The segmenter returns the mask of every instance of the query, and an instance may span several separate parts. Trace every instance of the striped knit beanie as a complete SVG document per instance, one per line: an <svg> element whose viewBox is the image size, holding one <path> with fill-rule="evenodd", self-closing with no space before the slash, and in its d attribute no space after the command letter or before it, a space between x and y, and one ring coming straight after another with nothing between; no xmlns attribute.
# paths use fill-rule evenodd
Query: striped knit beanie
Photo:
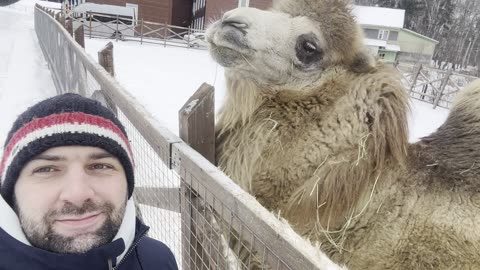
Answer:
<svg viewBox="0 0 480 270"><path fill-rule="evenodd" d="M13 205L13 194L15 184L24 165L34 157L53 147L82 145L102 148L119 159L125 171L128 185L128 197L131 197L134 186L134 165L132 151L124 127L112 112L97 101L74 94L68 93L44 100L31 107L17 118L5 142L3 155L0 166L0 193L7 203Z"/></svg>

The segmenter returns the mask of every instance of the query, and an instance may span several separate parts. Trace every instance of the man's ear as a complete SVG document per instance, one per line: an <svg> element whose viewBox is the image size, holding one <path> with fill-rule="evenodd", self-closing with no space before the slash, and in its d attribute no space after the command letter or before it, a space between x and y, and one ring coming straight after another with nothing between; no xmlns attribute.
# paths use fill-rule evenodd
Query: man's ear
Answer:
<svg viewBox="0 0 480 270"><path fill-rule="evenodd" d="M350 69L354 72L359 73L368 73L376 70L376 62L373 56L365 49L363 49L363 50L356 53L350 65Z"/></svg>

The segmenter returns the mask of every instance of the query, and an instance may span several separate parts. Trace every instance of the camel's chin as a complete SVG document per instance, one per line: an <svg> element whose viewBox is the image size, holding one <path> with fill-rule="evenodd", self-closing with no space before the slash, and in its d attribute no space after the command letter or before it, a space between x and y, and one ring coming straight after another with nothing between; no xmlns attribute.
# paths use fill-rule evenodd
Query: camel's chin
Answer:
<svg viewBox="0 0 480 270"><path fill-rule="evenodd" d="M233 49L226 47L221 46L217 46L213 44L209 44L209 49L210 53L214 60L222 66L227 68L231 68L237 66L244 57L241 53Z"/></svg>

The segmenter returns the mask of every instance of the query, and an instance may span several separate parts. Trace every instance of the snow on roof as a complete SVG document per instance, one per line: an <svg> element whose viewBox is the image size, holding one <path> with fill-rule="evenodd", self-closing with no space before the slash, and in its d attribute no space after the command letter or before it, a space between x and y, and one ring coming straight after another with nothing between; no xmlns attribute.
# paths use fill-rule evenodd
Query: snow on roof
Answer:
<svg viewBox="0 0 480 270"><path fill-rule="evenodd" d="M389 8L377 7L359 6L355 5L353 9L353 14L357 17L357 22L362 25L370 25L390 27L397 28L403 28L405 15L405 10L399 9L393 9Z"/></svg>
<svg viewBox="0 0 480 270"><path fill-rule="evenodd" d="M387 43L385 40L372 39L364 38L364 44L368 46L374 46L379 47L381 46L386 47Z"/></svg>
<svg viewBox="0 0 480 270"><path fill-rule="evenodd" d="M61 9L61 3L54 2L42 1L38 1L38 4L44 7L48 8Z"/></svg>

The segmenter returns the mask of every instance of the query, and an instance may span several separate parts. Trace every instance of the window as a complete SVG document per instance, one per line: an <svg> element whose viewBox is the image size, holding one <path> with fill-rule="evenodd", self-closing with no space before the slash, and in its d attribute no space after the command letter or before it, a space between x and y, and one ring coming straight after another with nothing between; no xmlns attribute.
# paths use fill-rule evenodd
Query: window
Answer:
<svg viewBox="0 0 480 270"><path fill-rule="evenodd" d="M390 31L389 35L388 40L393 41L397 41L398 39L399 32L397 31Z"/></svg>
<svg viewBox="0 0 480 270"><path fill-rule="evenodd" d="M379 30L378 37L379 40L388 40L389 32L389 30Z"/></svg>
<svg viewBox="0 0 480 270"><path fill-rule="evenodd" d="M371 39L377 39L379 34L379 30L377 29L366 28L362 29L364 30L365 37Z"/></svg>
<svg viewBox="0 0 480 270"><path fill-rule="evenodd" d="M238 2L238 4L239 2L238 7L248 7L249 5L249 0L239 0Z"/></svg>

